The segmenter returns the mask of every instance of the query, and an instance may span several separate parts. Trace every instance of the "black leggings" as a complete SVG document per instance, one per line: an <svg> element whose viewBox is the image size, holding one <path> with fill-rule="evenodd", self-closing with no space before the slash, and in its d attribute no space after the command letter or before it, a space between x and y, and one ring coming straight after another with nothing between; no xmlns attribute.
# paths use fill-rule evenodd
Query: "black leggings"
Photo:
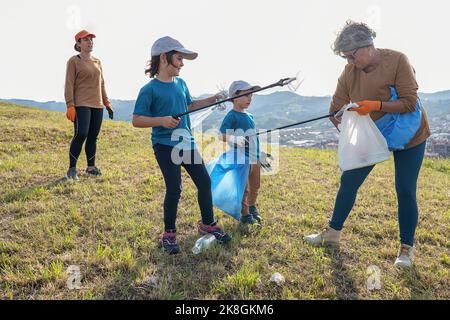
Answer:
<svg viewBox="0 0 450 320"><path fill-rule="evenodd" d="M181 151L183 160L181 164L175 164L171 156L173 147L160 144L155 144L153 148L155 155L157 161L164 177L166 188L164 203L164 218L165 230L176 230L175 226L178 206L182 189L181 166L183 166L192 179L198 190L198 202L200 209L203 223L209 225L214 222L212 196L211 191L211 181L208 173L200 155L197 150Z"/></svg>
<svg viewBox="0 0 450 320"><path fill-rule="evenodd" d="M95 166L96 146L97 138L101 127L103 116L103 108L76 107L76 117L74 123L75 134L70 146L69 158L70 160L70 168L76 167L77 161L82 149L83 143L86 141L85 149L88 166Z"/></svg>

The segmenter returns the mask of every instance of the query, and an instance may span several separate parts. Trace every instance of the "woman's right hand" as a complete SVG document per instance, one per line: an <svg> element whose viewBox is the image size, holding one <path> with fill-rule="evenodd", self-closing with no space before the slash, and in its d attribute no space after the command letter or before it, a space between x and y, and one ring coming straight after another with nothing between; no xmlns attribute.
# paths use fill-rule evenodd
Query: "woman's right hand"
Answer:
<svg viewBox="0 0 450 320"><path fill-rule="evenodd" d="M178 126L179 122L180 122L180 118L176 118L176 119L171 116L167 116L162 118L162 126L166 128L173 129Z"/></svg>
<svg viewBox="0 0 450 320"><path fill-rule="evenodd" d="M73 122L75 121L76 115L76 110L74 106L70 106L67 108L66 115L67 119Z"/></svg>

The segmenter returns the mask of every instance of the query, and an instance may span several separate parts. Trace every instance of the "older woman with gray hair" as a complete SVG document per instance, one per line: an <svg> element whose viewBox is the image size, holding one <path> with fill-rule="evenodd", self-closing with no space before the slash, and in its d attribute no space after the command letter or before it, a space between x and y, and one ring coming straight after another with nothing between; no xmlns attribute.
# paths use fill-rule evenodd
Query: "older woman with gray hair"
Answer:
<svg viewBox="0 0 450 320"><path fill-rule="evenodd" d="M375 32L365 24L347 21L346 25L338 35L333 47L334 52L346 60L347 64L338 80L337 87L330 106L330 112L335 112L351 102L357 103L359 107L352 109L360 115L369 114L385 137L394 156L395 168L395 182L398 204L398 214L401 245L395 265L399 267L408 267L412 266L414 236L418 221L418 210L416 198L417 181L424 156L426 141L430 134L427 118L417 94L418 86L413 68L404 54L390 49L379 49L374 46ZM355 202L357 191L374 167L370 166L343 172L332 216L326 229L320 233L307 236L303 239L312 244L339 244L342 227ZM340 121L331 118L336 127ZM398 142L399 138L403 138L403 142ZM402 122L402 126L394 125Z"/></svg>

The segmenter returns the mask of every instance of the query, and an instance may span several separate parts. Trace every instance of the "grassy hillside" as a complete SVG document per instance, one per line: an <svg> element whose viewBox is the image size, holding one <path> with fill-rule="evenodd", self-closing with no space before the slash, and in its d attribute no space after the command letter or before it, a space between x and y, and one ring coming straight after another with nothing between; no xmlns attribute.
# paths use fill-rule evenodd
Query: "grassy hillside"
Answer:
<svg viewBox="0 0 450 320"><path fill-rule="evenodd" d="M150 146L149 131L132 128L130 124L106 121L99 138L98 165L105 174L99 178L82 177L78 183L66 183L61 180L67 169L69 143L72 136L72 127L62 114L0 103L0 299L297 299L450 299L450 206L449 193L450 161L426 159L420 176L418 196L420 216L416 239L416 267L409 271L397 271L393 265L398 250L398 232L392 161L378 165L361 189L356 205L347 222L340 249L311 247L302 241L302 236L322 229L327 224L339 183L336 152L282 148L280 152L280 171L274 176L263 176L259 207L265 221L261 231L242 232L234 220L217 211L222 224L235 238L228 248L218 246L196 257L190 250L197 237L196 223L200 217L194 185L183 170L183 192L177 223L182 254L170 257L157 248L156 242L162 231L162 203L164 195L164 183ZM69 290L66 286L67 276L66 269L71 265L79 265L83 276L81 290ZM370 264L381 268L381 290L371 291L367 289L367 268ZM275 271L286 276L286 283L278 287L268 280ZM84 170L85 158L83 153L78 167Z"/></svg>

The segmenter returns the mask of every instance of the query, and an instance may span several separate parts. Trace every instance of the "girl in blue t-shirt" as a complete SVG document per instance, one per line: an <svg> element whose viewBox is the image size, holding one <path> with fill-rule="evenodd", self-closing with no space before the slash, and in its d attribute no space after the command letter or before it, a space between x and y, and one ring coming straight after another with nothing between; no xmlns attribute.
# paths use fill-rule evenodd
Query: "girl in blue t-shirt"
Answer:
<svg viewBox="0 0 450 320"><path fill-rule="evenodd" d="M197 53L187 50L175 39L168 37L164 37L157 40L152 46L150 66L146 73L153 79L141 89L136 102L132 121L134 127L143 128L152 127L152 143L156 159L164 177L166 188L164 203L164 219L165 231L160 242L165 251L172 254L180 252L176 239L176 224L177 209L182 189L181 168L182 165L191 177L198 190L198 201L202 217L198 224L198 231L202 234L213 234L220 243L228 243L232 238L220 228L214 218L211 190L211 181L193 138L188 115L176 119L172 116L188 111L197 109L205 105L216 102L220 95L216 95L206 99L193 101L186 84L179 76L180 70L184 66L183 59L193 60L197 57Z"/></svg>

